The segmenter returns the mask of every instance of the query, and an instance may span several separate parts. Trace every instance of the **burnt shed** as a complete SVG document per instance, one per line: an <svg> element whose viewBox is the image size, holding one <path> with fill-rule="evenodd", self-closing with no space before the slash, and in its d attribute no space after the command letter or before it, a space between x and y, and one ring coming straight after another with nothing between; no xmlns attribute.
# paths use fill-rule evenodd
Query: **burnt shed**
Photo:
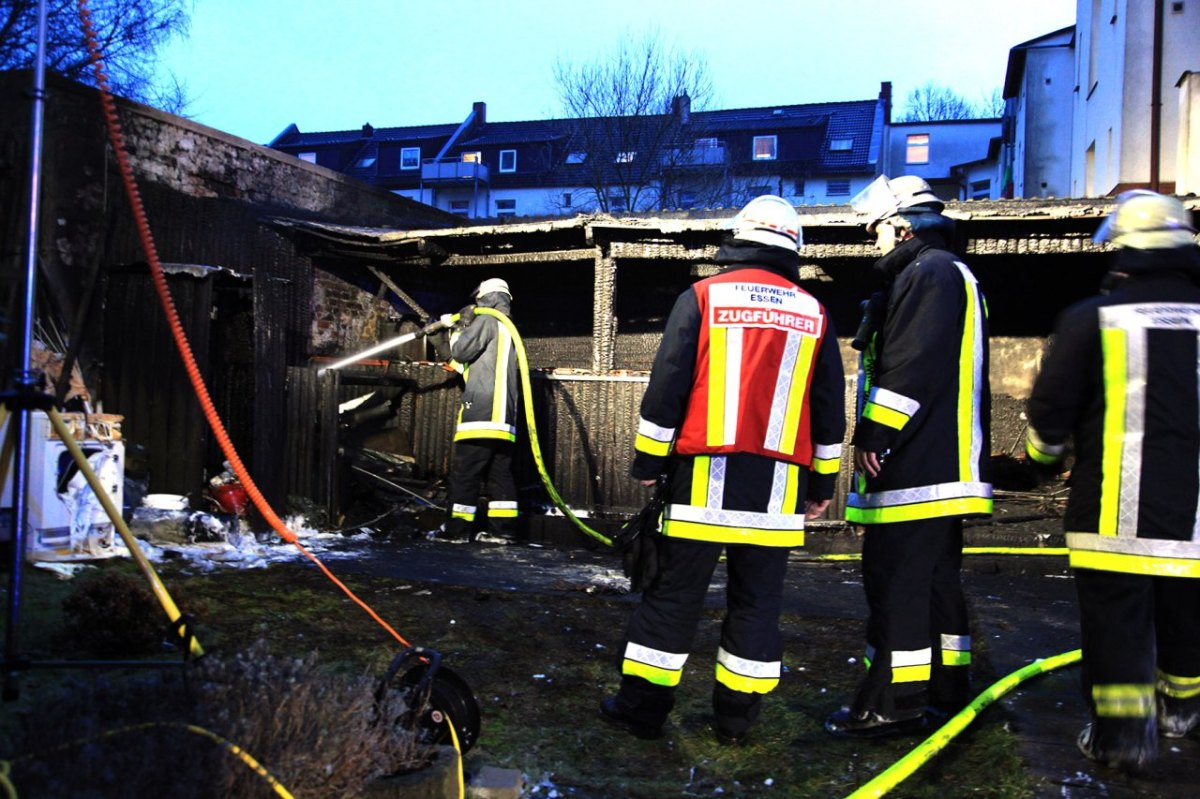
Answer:
<svg viewBox="0 0 1200 799"><path fill-rule="evenodd" d="M275 151L173 115L116 98L126 145L173 297L204 380L242 458L272 504L285 501L289 490L279 454L286 446L285 386L288 367L308 364L313 337L314 265L268 220L282 214L316 224L344 222L431 230L460 224L455 217ZM184 371L157 298L107 136L96 90L48 75L45 103L39 227L36 334L81 366L95 409L123 415L129 474L146 476L150 491L192 495L223 463ZM6 301L4 365L10 374L20 363L16 345L28 213L32 75L28 72L0 73L0 284ZM360 314L354 318L359 336L374 337L380 318Z"/></svg>
<svg viewBox="0 0 1200 799"><path fill-rule="evenodd" d="M442 230L412 230L333 225L282 217L272 221L323 272L403 305L393 288L411 299L413 319L457 310L482 278L503 277L514 290L514 320L524 338L532 371L541 445L554 483L571 506L599 515L628 512L641 504L644 492L627 477L639 402L664 323L676 296L691 282L716 270L713 259L733 209L632 218L600 216ZM1018 455L1023 444L1022 402L1028 394L1046 337L1059 310L1097 291L1107 267L1108 253L1090 241L1101 217L1111 209L1111 199L951 202L946 213L958 220L955 246L978 277L988 298L992 335L993 453ZM341 370L328 396L343 402L371 391L387 393L417 466L437 475L446 469L457 394L457 384L441 369L431 348L418 346ZM878 255L859 218L848 206L800 207L805 243L802 254L804 285L830 309L842 347L849 382L856 369L856 354L848 345L860 319L859 303L879 286L872 267ZM547 504L530 462L524 463L524 500L533 508ZM332 502L332 474L323 486L309 486L309 494ZM342 356L376 343L364 341L325 356Z"/></svg>

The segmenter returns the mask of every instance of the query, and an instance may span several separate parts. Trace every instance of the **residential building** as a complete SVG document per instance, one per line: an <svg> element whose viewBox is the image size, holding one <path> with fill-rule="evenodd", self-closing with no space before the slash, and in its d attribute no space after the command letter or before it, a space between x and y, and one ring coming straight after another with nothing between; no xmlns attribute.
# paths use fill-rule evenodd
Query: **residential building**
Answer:
<svg viewBox="0 0 1200 799"><path fill-rule="evenodd" d="M304 134L291 124L268 146L466 218L500 218L557 216L596 211L615 213L738 206L761 192L778 194L798 205L844 203L879 174L879 162L891 101L891 85L883 82L879 97L867 100L693 112L686 96L677 97L670 113L645 117L489 122L485 103L478 101L460 124L378 128L366 124L359 130Z"/></svg>
<svg viewBox="0 0 1200 799"><path fill-rule="evenodd" d="M1175 0L1078 0L1075 46L1076 91L1074 107L1074 138L1072 150L1071 191L1076 196L1110 195L1131 187L1148 187L1168 192L1174 191L1180 123L1180 105L1175 87L1185 72L1200 69L1200 3Z"/></svg>
<svg viewBox="0 0 1200 799"><path fill-rule="evenodd" d="M1000 196L1000 183L997 173L997 161L990 151L990 143L1001 134L1001 119L962 119L955 120L890 123L885 138L887 143L882 172L890 176L906 174L918 176L926 180L937 195L946 200L977 199L992 199Z"/></svg>
<svg viewBox="0 0 1200 799"><path fill-rule="evenodd" d="M1004 152L1001 158L1005 184L1003 197L1071 197L1071 152L1072 130L1070 109L1074 98L1074 49L1075 27L1071 26L1016 45L1010 51L1003 91L1006 106L1004 118Z"/></svg>

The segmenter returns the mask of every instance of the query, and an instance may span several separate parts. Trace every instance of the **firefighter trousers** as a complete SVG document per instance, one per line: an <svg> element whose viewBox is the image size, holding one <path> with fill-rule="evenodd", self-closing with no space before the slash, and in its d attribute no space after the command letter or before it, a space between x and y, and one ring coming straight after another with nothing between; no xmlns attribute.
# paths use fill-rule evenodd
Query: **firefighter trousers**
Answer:
<svg viewBox="0 0 1200 799"><path fill-rule="evenodd" d="M666 537L660 541L660 574L646 590L628 625L621 683L616 700L620 711L647 727L661 727L674 704L674 696L701 617L710 582L723 550L727 557L726 611L721 629L713 702L718 727L731 735L742 735L760 715L762 695L776 687L781 671L782 642L779 621L789 548L725 544Z"/></svg>
<svg viewBox="0 0 1200 799"><path fill-rule="evenodd" d="M1157 718L1165 707L1166 714L1195 721L1200 712L1200 579L1138 575L1077 568L1074 573L1081 619L1082 661L1082 685L1085 702L1093 718L1093 745L1098 752L1112 754L1156 750L1158 725L1170 730L1171 719Z"/></svg>
<svg viewBox="0 0 1200 799"><path fill-rule="evenodd" d="M517 533L518 515L517 491L512 471L513 442L488 439L463 439L454 443L447 497L449 508L445 534L450 538L470 538L475 526L483 483L487 480L487 531L494 535L512 538Z"/></svg>
<svg viewBox="0 0 1200 799"><path fill-rule="evenodd" d="M969 701L968 669L971 655L968 612L961 584L962 544L962 520L956 516L867 526L863 547L862 576L869 612L867 627L867 675L861 682L851 707L856 714L871 711L888 718L909 718L920 714L928 704L945 711L956 711Z"/></svg>

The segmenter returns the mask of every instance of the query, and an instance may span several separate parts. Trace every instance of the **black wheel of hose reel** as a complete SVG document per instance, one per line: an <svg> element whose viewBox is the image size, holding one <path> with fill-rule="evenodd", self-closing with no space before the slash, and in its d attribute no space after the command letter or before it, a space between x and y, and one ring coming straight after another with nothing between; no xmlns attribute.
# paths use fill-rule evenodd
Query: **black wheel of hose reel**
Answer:
<svg viewBox="0 0 1200 799"><path fill-rule="evenodd" d="M452 723L460 751L467 752L476 744L480 732L481 718L479 705L470 687L464 679L450 670L440 665L440 656L435 652L414 647L396 658L380 686L380 692L389 689L399 692L410 710L395 721L414 730L420 742L429 745L453 745L450 727ZM413 666L397 676L401 666L410 658L418 658Z"/></svg>

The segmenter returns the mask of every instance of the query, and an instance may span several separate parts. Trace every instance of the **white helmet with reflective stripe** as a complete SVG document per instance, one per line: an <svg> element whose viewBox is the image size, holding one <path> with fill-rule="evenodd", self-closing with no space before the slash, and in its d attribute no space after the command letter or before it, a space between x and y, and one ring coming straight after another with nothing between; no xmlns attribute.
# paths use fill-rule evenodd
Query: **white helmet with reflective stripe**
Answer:
<svg viewBox="0 0 1200 799"><path fill-rule="evenodd" d="M920 206L938 212L944 210L944 202L934 194L928 183L919 177L911 175L903 175L891 180L886 175L882 175L851 199L850 204L854 210L868 216L867 231L873 234L879 222L897 215L900 211Z"/></svg>
<svg viewBox="0 0 1200 799"><path fill-rule="evenodd" d="M1112 242L1115 246L1136 249L1165 249L1197 244L1190 213L1178 198L1145 190L1131 190L1118 195L1116 208L1102 223L1093 238L1095 243Z"/></svg>
<svg viewBox="0 0 1200 799"><path fill-rule="evenodd" d="M781 197L770 195L762 195L750 201L732 220L730 227L734 238L782 248L795 252L803 243L802 233L797 212L793 206Z"/></svg>
<svg viewBox="0 0 1200 799"><path fill-rule="evenodd" d="M481 282L477 288L471 293L471 298L475 299L488 294L497 292L502 293L512 299L512 294L506 281L499 278L490 278Z"/></svg>

